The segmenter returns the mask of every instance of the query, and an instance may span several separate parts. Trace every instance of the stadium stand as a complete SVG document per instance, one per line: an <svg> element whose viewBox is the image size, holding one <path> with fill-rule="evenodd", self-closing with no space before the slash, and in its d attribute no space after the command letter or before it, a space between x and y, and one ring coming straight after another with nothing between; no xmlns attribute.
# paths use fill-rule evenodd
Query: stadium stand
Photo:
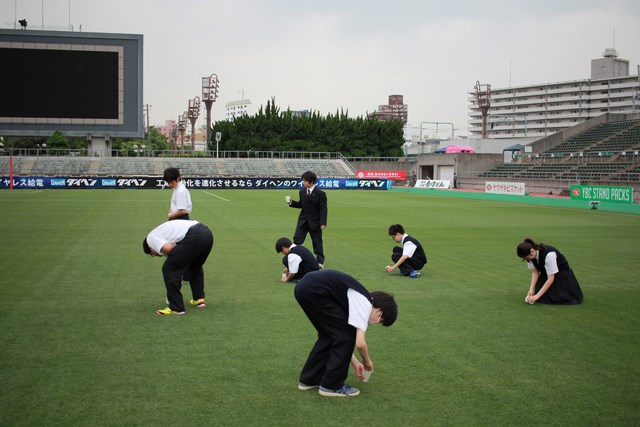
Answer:
<svg viewBox="0 0 640 427"><path fill-rule="evenodd" d="M290 158L213 158L130 157L92 157L42 156L14 156L14 175L27 176L162 176L164 169L171 167L178 167L184 177L300 177L306 170L313 170L319 177L340 178L355 177L355 171L344 158L320 159ZM9 174L9 157L0 156L0 174Z"/></svg>
<svg viewBox="0 0 640 427"><path fill-rule="evenodd" d="M507 163L499 165L490 170L477 174L481 178L498 178L528 180L539 180L552 179L568 181L596 181L640 182L640 119L611 121L597 125L539 153L518 156L519 163Z"/></svg>

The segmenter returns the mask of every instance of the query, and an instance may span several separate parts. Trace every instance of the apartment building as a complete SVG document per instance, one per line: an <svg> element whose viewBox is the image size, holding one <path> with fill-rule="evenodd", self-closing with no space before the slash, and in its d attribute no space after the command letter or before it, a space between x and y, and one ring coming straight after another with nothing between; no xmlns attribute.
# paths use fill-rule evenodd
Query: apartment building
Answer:
<svg viewBox="0 0 640 427"><path fill-rule="evenodd" d="M237 117L245 115L251 115L251 101L248 99L241 99L234 101L228 102L225 106L225 119L229 121L233 121Z"/></svg>
<svg viewBox="0 0 640 427"><path fill-rule="evenodd" d="M606 49L602 58L591 60L591 78L588 79L495 89L490 90L490 105L487 117L487 138L496 139L528 137L543 137L563 130L608 112L626 114L637 113L640 109L640 83L638 74L629 76L629 61L618 58L615 49ZM471 135L480 139L482 133L482 114L477 105L475 93L470 91L469 104L469 122Z"/></svg>
<svg viewBox="0 0 640 427"><path fill-rule="evenodd" d="M403 126L407 124L408 114L408 105L403 102L403 95L388 95L388 104L384 105L379 105L377 110L369 114L368 117L373 117L382 121L398 118L403 122Z"/></svg>

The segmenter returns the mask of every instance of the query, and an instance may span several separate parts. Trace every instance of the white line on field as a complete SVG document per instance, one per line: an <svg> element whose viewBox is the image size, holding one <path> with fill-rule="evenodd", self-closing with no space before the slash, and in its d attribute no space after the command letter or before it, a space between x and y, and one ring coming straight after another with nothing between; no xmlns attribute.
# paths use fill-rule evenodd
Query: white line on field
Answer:
<svg viewBox="0 0 640 427"><path fill-rule="evenodd" d="M215 194L211 193L207 191L202 191L205 193L218 198L224 201L230 202L229 201L229 200Z"/></svg>

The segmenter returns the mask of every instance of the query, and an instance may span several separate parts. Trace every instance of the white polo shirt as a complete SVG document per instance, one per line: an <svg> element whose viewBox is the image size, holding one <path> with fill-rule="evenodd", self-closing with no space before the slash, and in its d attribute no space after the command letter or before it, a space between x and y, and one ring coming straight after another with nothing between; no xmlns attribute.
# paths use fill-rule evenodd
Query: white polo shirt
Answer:
<svg viewBox="0 0 640 427"><path fill-rule="evenodd" d="M171 212L174 213L182 209L186 210L190 214L192 210L192 204L189 191L188 190L182 181L179 181L177 185L173 190L171 201Z"/></svg>
<svg viewBox="0 0 640 427"><path fill-rule="evenodd" d="M161 255L166 255L161 252L162 247L167 243L177 243L183 240L187 233L189 228L199 223L198 221L190 220L177 220L175 221L168 221L163 223L151 231L146 238L148 245L156 252Z"/></svg>
<svg viewBox="0 0 640 427"><path fill-rule="evenodd" d="M287 256L287 261L289 273L295 274L299 272L299 267L302 261L302 258L298 255L294 253L289 252ZM298 245L292 244L290 247L290 249Z"/></svg>
<svg viewBox="0 0 640 427"><path fill-rule="evenodd" d="M356 328L366 332L373 307L372 303L362 294L350 288L347 294L349 306L349 313L348 324Z"/></svg>

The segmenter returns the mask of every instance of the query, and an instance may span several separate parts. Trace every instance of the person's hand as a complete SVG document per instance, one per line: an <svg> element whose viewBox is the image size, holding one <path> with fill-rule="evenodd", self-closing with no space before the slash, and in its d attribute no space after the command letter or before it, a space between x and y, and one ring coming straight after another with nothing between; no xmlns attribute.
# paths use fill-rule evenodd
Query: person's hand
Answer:
<svg viewBox="0 0 640 427"><path fill-rule="evenodd" d="M288 282L288 278L289 272L288 268L284 268L282 271L280 281L283 282Z"/></svg>
<svg viewBox="0 0 640 427"><path fill-rule="evenodd" d="M326 225L321 225L320 229L321 227L321 230L324 230L326 227Z"/></svg>
<svg viewBox="0 0 640 427"><path fill-rule="evenodd" d="M537 295L529 295L527 298L529 304L534 304L539 298L540 297L536 294Z"/></svg>
<svg viewBox="0 0 640 427"><path fill-rule="evenodd" d="M352 363L354 367L356 375L360 380L364 382L365 377L364 376L364 368L363 364L358 362L359 363L355 364Z"/></svg>
<svg viewBox="0 0 640 427"><path fill-rule="evenodd" d="M364 362L364 369L366 369L368 371L373 371L373 364L372 360L368 360L370 361Z"/></svg>
<svg viewBox="0 0 640 427"><path fill-rule="evenodd" d="M386 272L390 273L391 272L395 269L394 268L393 266L386 266L385 268Z"/></svg>

